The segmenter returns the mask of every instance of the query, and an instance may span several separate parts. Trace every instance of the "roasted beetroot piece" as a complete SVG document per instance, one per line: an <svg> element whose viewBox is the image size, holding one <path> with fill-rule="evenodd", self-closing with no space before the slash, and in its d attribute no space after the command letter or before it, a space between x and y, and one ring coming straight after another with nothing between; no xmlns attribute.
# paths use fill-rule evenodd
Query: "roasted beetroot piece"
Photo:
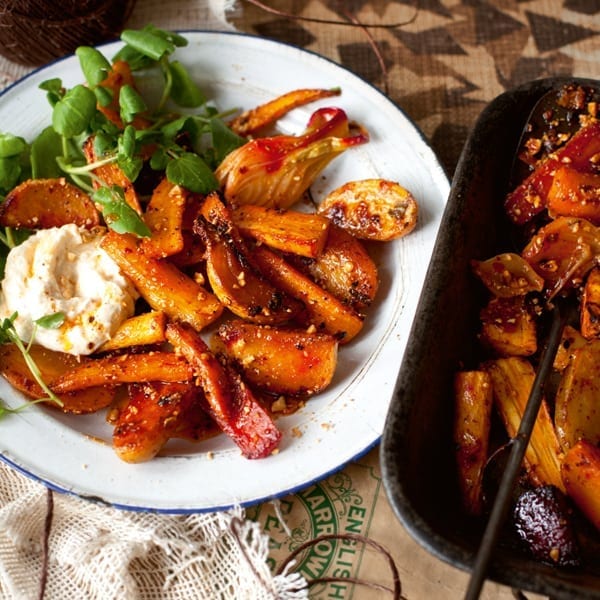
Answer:
<svg viewBox="0 0 600 600"><path fill-rule="evenodd" d="M516 504L513 514L515 524L518 535L535 557L544 562L559 566L578 566L580 562L578 545L572 523L571 510L565 496L558 488L549 485L528 490L521 495Z"/></svg>

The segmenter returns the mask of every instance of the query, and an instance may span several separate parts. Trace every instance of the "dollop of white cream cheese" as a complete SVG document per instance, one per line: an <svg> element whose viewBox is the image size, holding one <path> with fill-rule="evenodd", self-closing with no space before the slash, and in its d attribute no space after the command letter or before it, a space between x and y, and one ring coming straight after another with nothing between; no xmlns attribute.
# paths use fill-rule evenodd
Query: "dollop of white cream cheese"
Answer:
<svg viewBox="0 0 600 600"><path fill-rule="evenodd" d="M137 292L131 283L121 272L118 266L99 245L105 230L99 229L92 232L71 223L60 227L40 230L10 251L7 258L0 302L0 312L3 318L18 314L14 324L18 336L25 342L32 341L49 349L76 355L91 354L113 335L117 327L127 318L133 315ZM66 318L60 327L53 329L35 325L36 319L62 312Z"/></svg>

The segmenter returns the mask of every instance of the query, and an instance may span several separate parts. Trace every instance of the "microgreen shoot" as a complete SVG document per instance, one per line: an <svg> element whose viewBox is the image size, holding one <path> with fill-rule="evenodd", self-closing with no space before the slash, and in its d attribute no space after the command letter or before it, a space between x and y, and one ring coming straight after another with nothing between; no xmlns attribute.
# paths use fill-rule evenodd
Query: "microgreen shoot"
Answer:
<svg viewBox="0 0 600 600"><path fill-rule="evenodd" d="M30 343L27 347L19 337L14 326L14 322L18 316L15 312L11 317L3 319L0 326L0 343L13 343L21 353L27 366L29 369L34 379L47 396L37 401L51 401L60 407L64 406L62 401L52 392L44 381L41 373L30 353ZM12 412L11 409L2 408L7 412Z"/></svg>

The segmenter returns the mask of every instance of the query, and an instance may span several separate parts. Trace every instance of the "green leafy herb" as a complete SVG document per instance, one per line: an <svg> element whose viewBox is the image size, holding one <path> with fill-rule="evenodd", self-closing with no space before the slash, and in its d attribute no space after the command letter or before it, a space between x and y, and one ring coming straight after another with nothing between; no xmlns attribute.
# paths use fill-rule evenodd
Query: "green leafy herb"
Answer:
<svg viewBox="0 0 600 600"><path fill-rule="evenodd" d="M131 85L127 84L122 87L120 91L119 98L120 111L123 122L130 123L136 115L147 110L147 106L143 99L140 95Z"/></svg>
<svg viewBox="0 0 600 600"><path fill-rule="evenodd" d="M172 81L171 86L171 96L174 102L182 107L193 108L200 106L206 102L206 98L200 89L193 81L184 66L178 61L173 61L169 67Z"/></svg>
<svg viewBox="0 0 600 600"><path fill-rule="evenodd" d="M60 155L63 149L62 137L50 126L43 130L33 142L31 148L31 170L33 178L56 178L61 176L62 172L55 158Z"/></svg>
<svg viewBox="0 0 600 600"><path fill-rule="evenodd" d="M131 47L142 55L154 60L159 61L163 56L172 54L175 49L175 44L170 40L162 36L151 30L135 30L125 29L121 35L121 39Z"/></svg>
<svg viewBox="0 0 600 600"><path fill-rule="evenodd" d="M66 315L62 312L58 312L56 313L50 314L40 318L35 321L35 324L43 328L48 329L57 329L61 327L65 321Z"/></svg>
<svg viewBox="0 0 600 600"><path fill-rule="evenodd" d="M75 53L79 60L82 71L87 82L90 87L94 87L101 83L106 77L111 68L109 61L104 56L101 52L94 48L87 46L82 46L77 48Z"/></svg>
<svg viewBox="0 0 600 600"><path fill-rule="evenodd" d="M96 110L96 96L90 89L82 85L77 85L66 93L64 97L55 104L52 117L52 123L56 132L65 137L73 137L85 132L89 125Z"/></svg>
<svg viewBox="0 0 600 600"><path fill-rule="evenodd" d="M6 195L12 188L29 175L29 146L23 138L10 134L0 133L0 196Z"/></svg>
<svg viewBox="0 0 600 600"><path fill-rule="evenodd" d="M138 214L126 202L123 190L120 186L104 186L95 191L92 197L95 202L101 205L103 216L108 226L118 233L133 233L139 236L144 237L150 236L150 230Z"/></svg>
<svg viewBox="0 0 600 600"><path fill-rule="evenodd" d="M210 167L196 154L187 152L169 162L166 169L166 173L168 178L171 182L181 186L193 192L206 194L219 188L219 183Z"/></svg>
<svg viewBox="0 0 600 600"><path fill-rule="evenodd" d="M47 397L39 400L50 400L62 408L63 402L50 390L45 382L37 365L31 356L29 351L29 347L26 347L18 335L14 326L14 322L18 316L15 312L11 317L3 319L0 328L0 343L13 343L20 351L34 379L43 390Z"/></svg>

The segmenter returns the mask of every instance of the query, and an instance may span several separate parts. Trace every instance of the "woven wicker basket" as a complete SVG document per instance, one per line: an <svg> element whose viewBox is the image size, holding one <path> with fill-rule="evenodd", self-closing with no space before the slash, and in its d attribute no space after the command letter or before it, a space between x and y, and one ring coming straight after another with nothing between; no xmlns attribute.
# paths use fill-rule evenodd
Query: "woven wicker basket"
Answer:
<svg viewBox="0 0 600 600"><path fill-rule="evenodd" d="M38 66L73 52L79 45L92 45L117 37L133 8L136 0L52 0L47 2L42 0L0 0L0 54L12 61L29 66Z"/></svg>

